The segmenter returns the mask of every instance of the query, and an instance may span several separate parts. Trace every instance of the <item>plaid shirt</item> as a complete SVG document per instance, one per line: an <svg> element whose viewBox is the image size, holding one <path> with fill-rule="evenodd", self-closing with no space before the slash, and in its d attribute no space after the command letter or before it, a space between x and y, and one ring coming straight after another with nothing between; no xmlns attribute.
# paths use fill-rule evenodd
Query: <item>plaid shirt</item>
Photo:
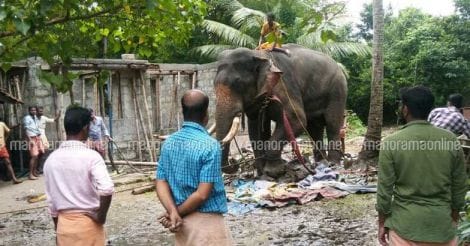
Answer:
<svg viewBox="0 0 470 246"><path fill-rule="evenodd" d="M213 183L213 189L209 198L199 207L198 211L208 213L227 213L226 197L221 170L221 151L220 144L213 138L208 133L205 128L198 124L193 122L184 122L181 130L171 135L163 144L157 169L156 179L167 181L171 189L173 198L177 206L181 205L190 195L196 191L200 183Z"/></svg>
<svg viewBox="0 0 470 246"><path fill-rule="evenodd" d="M428 121L435 126L441 128L446 129L452 132L457 135L465 134L466 136L470 138L470 124L463 116L456 107L451 106L444 108L437 108L431 111L428 117Z"/></svg>

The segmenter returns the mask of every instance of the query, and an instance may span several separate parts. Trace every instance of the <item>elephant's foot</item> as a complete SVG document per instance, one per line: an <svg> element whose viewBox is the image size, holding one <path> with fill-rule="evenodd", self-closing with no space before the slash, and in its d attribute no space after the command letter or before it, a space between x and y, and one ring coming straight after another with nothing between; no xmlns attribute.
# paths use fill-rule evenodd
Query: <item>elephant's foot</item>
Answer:
<svg viewBox="0 0 470 246"><path fill-rule="evenodd" d="M259 158L255 160L254 167L255 167L257 172L257 176L259 176L259 177L263 175L264 165L265 167L265 161L266 163L265 159L261 158Z"/></svg>
<svg viewBox="0 0 470 246"><path fill-rule="evenodd" d="M285 161L281 159L276 159L278 160L266 160L266 162L264 166L263 173L269 176L274 178L278 178L285 174L286 172L286 163Z"/></svg>
<svg viewBox="0 0 470 246"><path fill-rule="evenodd" d="M338 164L339 164L341 159L342 155L341 151L337 150L329 150L328 153L328 160L333 163Z"/></svg>

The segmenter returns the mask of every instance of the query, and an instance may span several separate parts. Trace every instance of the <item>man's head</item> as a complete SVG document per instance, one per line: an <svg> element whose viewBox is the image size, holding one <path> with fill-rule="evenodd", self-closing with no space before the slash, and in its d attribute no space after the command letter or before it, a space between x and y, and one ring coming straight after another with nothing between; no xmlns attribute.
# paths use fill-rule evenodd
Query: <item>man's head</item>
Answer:
<svg viewBox="0 0 470 246"><path fill-rule="evenodd" d="M89 111L91 115L92 119L96 118L95 117L95 113L93 109L92 108L88 108Z"/></svg>
<svg viewBox="0 0 470 246"><path fill-rule="evenodd" d="M37 116L40 117L43 115L44 108L42 106L38 106L37 109Z"/></svg>
<svg viewBox="0 0 470 246"><path fill-rule="evenodd" d="M400 90L401 108L401 116L407 122L415 120L426 120L429 114L434 106L434 97L430 89L426 87L422 86L417 86L409 88L403 88Z"/></svg>
<svg viewBox="0 0 470 246"><path fill-rule="evenodd" d="M275 17L274 13L271 12L266 14L267 20L270 24L271 23L275 21Z"/></svg>
<svg viewBox="0 0 470 246"><path fill-rule="evenodd" d="M462 108L463 100L463 96L461 94L457 93L449 95L448 100L448 106L453 106L457 108L458 109Z"/></svg>
<svg viewBox="0 0 470 246"><path fill-rule="evenodd" d="M78 106L70 106L66 111L64 119L64 127L67 135L67 139L72 139L76 140L85 141L88 137L89 125L91 121L91 114L89 110L85 108Z"/></svg>
<svg viewBox="0 0 470 246"><path fill-rule="evenodd" d="M28 109L29 113L31 116L35 116L37 113L37 107L35 106L29 106Z"/></svg>
<svg viewBox="0 0 470 246"><path fill-rule="evenodd" d="M184 119L186 121L192 121L200 124L204 126L208 123L208 111L209 99L207 95L203 92L199 90L187 90L181 99L181 102Z"/></svg>

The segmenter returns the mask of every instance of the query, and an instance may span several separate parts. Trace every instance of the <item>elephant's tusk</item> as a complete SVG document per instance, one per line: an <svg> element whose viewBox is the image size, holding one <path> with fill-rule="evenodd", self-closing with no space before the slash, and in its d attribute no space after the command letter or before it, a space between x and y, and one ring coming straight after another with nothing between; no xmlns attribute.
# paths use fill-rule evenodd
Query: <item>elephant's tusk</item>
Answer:
<svg viewBox="0 0 470 246"><path fill-rule="evenodd" d="M215 132L216 128L216 124L215 123L213 124L209 127L207 131L208 131L209 135L211 135Z"/></svg>
<svg viewBox="0 0 470 246"><path fill-rule="evenodd" d="M222 145L224 145L230 142L235 136L239 129L241 120L241 116L239 115L233 119L233 120L231 128L228 134L221 140Z"/></svg>
<svg viewBox="0 0 470 246"><path fill-rule="evenodd" d="M168 135L159 135L155 137L159 138L157 139L164 141L165 140L170 136Z"/></svg>
<svg viewBox="0 0 470 246"><path fill-rule="evenodd" d="M216 126L215 122L214 124L209 127L208 131L209 135L211 135L215 132ZM164 141L165 140L170 136L168 135L153 135L156 137L160 140Z"/></svg>

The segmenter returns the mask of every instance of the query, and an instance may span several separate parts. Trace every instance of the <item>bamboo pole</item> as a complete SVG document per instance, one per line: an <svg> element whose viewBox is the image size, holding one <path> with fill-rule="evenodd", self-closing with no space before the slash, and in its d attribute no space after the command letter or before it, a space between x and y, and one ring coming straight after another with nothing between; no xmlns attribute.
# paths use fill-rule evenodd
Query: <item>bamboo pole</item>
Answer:
<svg viewBox="0 0 470 246"><path fill-rule="evenodd" d="M155 189L156 188L154 184L149 184L151 185L141 186L143 187L134 188L131 193L134 195L145 194L143 193L154 191Z"/></svg>
<svg viewBox="0 0 470 246"><path fill-rule="evenodd" d="M115 165L128 165L130 164L137 167L156 167L157 165L157 163L156 162L152 162L136 161L117 160L116 160L114 162ZM110 164L112 163L108 160L106 160L105 162L106 164Z"/></svg>
<svg viewBox="0 0 470 246"><path fill-rule="evenodd" d="M197 72L194 72L192 75L192 80L191 89L195 89L197 86Z"/></svg>
<svg viewBox="0 0 470 246"><path fill-rule="evenodd" d="M150 147L150 141L149 143L148 133L146 128L144 122L140 106L138 102L138 100L136 100L137 104L137 111L139 118L140 122L143 132L146 143L146 147L148 152L149 152L150 160L153 161L153 156L152 151ZM137 98L137 92L135 83L133 83L134 95L135 98ZM135 74L134 72L133 82L135 82Z"/></svg>
<svg viewBox="0 0 470 246"><path fill-rule="evenodd" d="M172 104L170 112L169 119L168 128L171 128L172 126L174 116L175 100L172 100ZM176 98L177 96L176 78L176 75L173 75L172 86L173 84L173 97Z"/></svg>
<svg viewBox="0 0 470 246"><path fill-rule="evenodd" d="M82 82L82 106L85 107L86 107L86 80L82 78L81 80Z"/></svg>
<svg viewBox="0 0 470 246"><path fill-rule="evenodd" d="M145 110L148 124L148 137L152 142L153 143L153 133L152 135L153 130L153 126L152 122L150 109L147 100L146 86L146 82L144 79L144 75L142 71L143 70L139 71L140 79L142 83L142 91L144 103ZM151 161L154 161L156 157L154 151L152 151L152 148L149 148L150 158L151 156ZM154 146L150 146L148 147L152 147Z"/></svg>
<svg viewBox="0 0 470 246"><path fill-rule="evenodd" d="M156 114L156 118L155 123L156 121L158 132L161 128L161 118L160 101L160 77L161 76L157 75L155 87L155 92L156 108L155 110Z"/></svg>
<svg viewBox="0 0 470 246"><path fill-rule="evenodd" d="M175 112L177 123L177 129L179 130L181 125L180 122L180 118L178 112L178 105L177 101L178 99L177 97L178 93L177 93L179 88L181 84L180 83L180 79L181 75L180 72L178 72L177 77L177 88L174 99L175 103L174 102L175 108Z"/></svg>
<svg viewBox="0 0 470 246"><path fill-rule="evenodd" d="M22 100L22 96L19 83L20 83L19 75L18 75L16 76L15 77L15 89L17 93L16 94L17 100L18 98L21 102Z"/></svg>
<svg viewBox="0 0 470 246"><path fill-rule="evenodd" d="M131 84L132 95L134 107L135 125L135 127L138 139L138 149L139 161L142 161L142 156L141 143L141 139L138 121L137 110L137 99L135 94L134 83L134 78L133 76L130 82Z"/></svg>
<svg viewBox="0 0 470 246"><path fill-rule="evenodd" d="M98 81L95 77L96 81L94 81L94 85L93 86L94 90L93 94L94 92L94 105L93 107L95 112L99 112L99 99L98 85Z"/></svg>
<svg viewBox="0 0 470 246"><path fill-rule="evenodd" d="M117 108L118 113L118 117L119 119L123 118L122 101L121 81L121 76L120 71L117 71L117 75L118 77L117 81L118 85L117 84L118 92L118 110Z"/></svg>

